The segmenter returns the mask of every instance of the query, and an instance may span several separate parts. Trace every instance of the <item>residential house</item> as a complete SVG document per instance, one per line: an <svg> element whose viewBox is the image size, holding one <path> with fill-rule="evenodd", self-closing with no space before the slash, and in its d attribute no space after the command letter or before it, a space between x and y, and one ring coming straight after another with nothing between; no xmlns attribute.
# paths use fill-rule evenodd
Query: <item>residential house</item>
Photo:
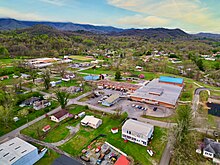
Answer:
<svg viewBox="0 0 220 165"><path fill-rule="evenodd" d="M134 68L138 71L143 71L143 67L139 66L137 66Z"/></svg>
<svg viewBox="0 0 220 165"><path fill-rule="evenodd" d="M85 126L89 126L95 129L99 127L102 123L102 120L94 117L95 116L85 116L81 121L81 125Z"/></svg>
<svg viewBox="0 0 220 165"><path fill-rule="evenodd" d="M128 119L124 124L122 127L122 138L126 140L128 140L132 142L137 143L144 146L147 146L149 141L152 139L154 130L154 126L153 125L141 122L132 119Z"/></svg>
<svg viewBox="0 0 220 165"><path fill-rule="evenodd" d="M3 165L33 165L43 157L47 151L46 147L39 151L38 148L27 142L17 137L15 138L10 140L4 143L0 144L0 164Z"/></svg>
<svg viewBox="0 0 220 165"><path fill-rule="evenodd" d="M47 100L40 100L42 101L38 101L34 102L33 107L35 110L39 110L47 107L51 105L51 102Z"/></svg>
<svg viewBox="0 0 220 165"><path fill-rule="evenodd" d="M28 99L22 102L23 103L18 106L22 107L29 106L33 105L36 101L40 101L42 99L38 97L32 97Z"/></svg>
<svg viewBox="0 0 220 165"><path fill-rule="evenodd" d="M58 122L62 122L60 121L64 120L69 117L69 115L68 111L67 111L63 109L59 111L50 116L50 119L53 121Z"/></svg>
<svg viewBox="0 0 220 165"><path fill-rule="evenodd" d="M26 79L30 78L30 75L22 73L21 74L21 78Z"/></svg>
<svg viewBox="0 0 220 165"><path fill-rule="evenodd" d="M220 143L212 139L206 138L204 138L204 145L203 152L203 156L207 158L213 159L213 163L217 163L217 165L220 161Z"/></svg>
<svg viewBox="0 0 220 165"><path fill-rule="evenodd" d="M6 79L9 79L9 76L5 75L5 76L0 77L1 82L2 81Z"/></svg>
<svg viewBox="0 0 220 165"><path fill-rule="evenodd" d="M75 74L71 73L65 73L65 74L62 78L63 81L67 81L66 82L71 80L75 78Z"/></svg>

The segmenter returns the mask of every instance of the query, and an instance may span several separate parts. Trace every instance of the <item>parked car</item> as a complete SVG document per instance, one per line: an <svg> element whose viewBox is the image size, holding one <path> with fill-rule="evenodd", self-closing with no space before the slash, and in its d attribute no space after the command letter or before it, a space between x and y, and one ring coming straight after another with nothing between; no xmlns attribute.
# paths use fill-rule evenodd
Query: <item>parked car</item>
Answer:
<svg viewBox="0 0 220 165"><path fill-rule="evenodd" d="M103 153L106 155L110 153L111 151L111 149L109 148Z"/></svg>
<svg viewBox="0 0 220 165"><path fill-rule="evenodd" d="M140 109L145 110L145 108L143 107Z"/></svg>
<svg viewBox="0 0 220 165"><path fill-rule="evenodd" d="M89 162L90 162L90 158L87 157L82 155L82 156L79 157L84 161Z"/></svg>
<svg viewBox="0 0 220 165"><path fill-rule="evenodd" d="M141 105L140 107L139 105L138 109L142 109Z"/></svg>
<svg viewBox="0 0 220 165"><path fill-rule="evenodd" d="M98 103L102 103L102 100L99 100Z"/></svg>
<svg viewBox="0 0 220 165"><path fill-rule="evenodd" d="M157 107L155 107L154 106L153 111L156 111L157 109Z"/></svg>
<svg viewBox="0 0 220 165"><path fill-rule="evenodd" d="M134 106L137 108L140 106L138 105Z"/></svg>
<svg viewBox="0 0 220 165"><path fill-rule="evenodd" d="M132 103L132 107L135 107L137 105L133 104Z"/></svg>
<svg viewBox="0 0 220 165"><path fill-rule="evenodd" d="M101 147L97 147L95 151L97 154L101 149Z"/></svg>

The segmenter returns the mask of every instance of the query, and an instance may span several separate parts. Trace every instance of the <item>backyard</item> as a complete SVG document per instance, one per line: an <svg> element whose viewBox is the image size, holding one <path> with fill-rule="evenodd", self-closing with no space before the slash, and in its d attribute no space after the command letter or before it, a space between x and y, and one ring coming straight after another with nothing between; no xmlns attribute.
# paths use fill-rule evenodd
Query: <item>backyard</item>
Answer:
<svg viewBox="0 0 220 165"><path fill-rule="evenodd" d="M77 120L70 118L67 119L59 123L54 122L49 119L50 118L46 118L28 127L21 131L21 133L29 136L33 138L43 140L43 141L52 143L53 142L57 142L66 138L70 133L68 128L65 127L70 126L76 127L75 126L79 123L79 119ZM87 108L83 106L78 106L78 105L76 106L71 106L69 112L69 113L74 114L76 114L82 111L85 111ZM42 128L47 125L51 125L51 129L47 134L46 133L44 138L41 138L43 134Z"/></svg>
<svg viewBox="0 0 220 165"><path fill-rule="evenodd" d="M80 156L82 149L87 148L87 146L91 144L92 140L97 137L101 134L105 134L107 136L101 138L102 142L106 141L118 148L127 154L133 157L136 163L145 164L153 164L156 162L158 163L160 159L163 152L163 150L166 144L166 142L162 143L162 139L166 130L158 127L155 127L154 139L153 140L151 144L148 146L153 148L152 149L155 153L156 154L152 157L149 156L146 150L146 147L133 143L130 142L124 143L124 141L121 137L121 130L120 132L116 134L112 134L111 132L111 128L116 127L121 128L121 124L122 120L116 119L111 118L109 115L106 115L102 117L103 123L99 128L95 130L91 128L85 127L81 127L79 131L73 138L63 145L60 148L66 152L76 157ZM100 117L101 114L99 115L96 114L97 117Z"/></svg>

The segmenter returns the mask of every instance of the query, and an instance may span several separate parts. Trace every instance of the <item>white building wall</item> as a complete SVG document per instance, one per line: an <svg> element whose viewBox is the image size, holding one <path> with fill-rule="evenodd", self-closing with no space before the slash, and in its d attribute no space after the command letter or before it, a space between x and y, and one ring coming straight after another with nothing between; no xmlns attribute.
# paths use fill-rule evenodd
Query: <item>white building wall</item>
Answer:
<svg viewBox="0 0 220 165"><path fill-rule="evenodd" d="M148 145L148 139L151 138L154 130L152 127L151 132L150 130L149 134L145 135L137 133L138 132L133 132L129 130L125 129L122 128L122 138L128 140L132 142L137 143L141 145L146 146ZM130 131L131 133L131 134L129 133Z"/></svg>
<svg viewBox="0 0 220 165"><path fill-rule="evenodd" d="M27 154L24 153L24 155L25 156L23 156L15 162L14 161L13 165L32 165L42 158L46 152L48 150L46 149L42 152L38 154L38 150L36 147L36 149L29 153L25 153Z"/></svg>

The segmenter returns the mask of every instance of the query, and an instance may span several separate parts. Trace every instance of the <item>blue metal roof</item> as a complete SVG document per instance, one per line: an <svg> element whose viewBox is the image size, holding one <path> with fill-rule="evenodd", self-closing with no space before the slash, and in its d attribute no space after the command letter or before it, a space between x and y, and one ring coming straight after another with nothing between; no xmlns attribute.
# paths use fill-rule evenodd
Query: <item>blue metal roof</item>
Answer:
<svg viewBox="0 0 220 165"><path fill-rule="evenodd" d="M99 76L95 76L89 75L87 76L86 77L85 75L84 80L88 81L89 80L98 80L99 78Z"/></svg>
<svg viewBox="0 0 220 165"><path fill-rule="evenodd" d="M160 76L159 81L162 82L174 83L178 84L182 84L183 83L183 79L181 78L177 78L165 76Z"/></svg>

